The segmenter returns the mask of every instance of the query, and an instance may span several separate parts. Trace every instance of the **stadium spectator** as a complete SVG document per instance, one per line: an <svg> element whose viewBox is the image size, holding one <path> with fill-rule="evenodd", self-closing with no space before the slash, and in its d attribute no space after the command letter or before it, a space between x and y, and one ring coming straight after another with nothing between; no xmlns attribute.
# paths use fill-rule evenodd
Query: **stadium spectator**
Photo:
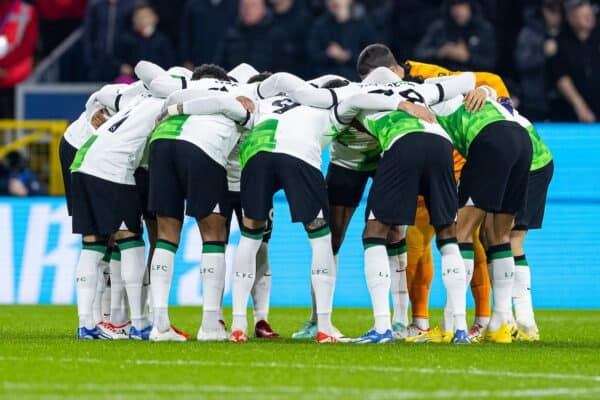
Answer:
<svg viewBox="0 0 600 400"><path fill-rule="evenodd" d="M600 116L600 33L597 28L595 12L589 1L585 0L566 0L565 5L566 18L568 26L558 39L558 53L551 63L553 81L566 102L557 102L551 106L552 115L556 120L588 122L596 122Z"/></svg>
<svg viewBox="0 0 600 400"><path fill-rule="evenodd" d="M532 120L544 120L548 115L548 100L546 95L548 87L547 63L549 59L555 56L558 50L557 39L560 32L562 21L562 0L545 0L542 6L537 9L527 20L526 25L519 34L515 54L515 64L519 73L521 90L521 111Z"/></svg>
<svg viewBox="0 0 600 400"><path fill-rule="evenodd" d="M377 41L377 36L373 26L365 17L357 17L352 14L352 0L326 0L327 12L316 20L310 32L308 42L308 55L311 60L312 72L316 75L331 73L350 78L356 78L356 62L359 52L367 45Z"/></svg>
<svg viewBox="0 0 600 400"><path fill-rule="evenodd" d="M0 118L14 118L14 87L29 76L33 67L33 56L38 35L37 18L35 10L32 6L20 0L0 1Z"/></svg>
<svg viewBox="0 0 600 400"><path fill-rule="evenodd" d="M23 196L34 196L47 194L43 189L35 173L29 168L27 159L19 152L14 151L7 154L4 163L0 163L0 195Z"/></svg>
<svg viewBox="0 0 600 400"><path fill-rule="evenodd" d="M166 69L174 65L175 61L175 55L172 44L167 36L163 33L156 30L159 19L153 8L148 4L139 4L134 10L132 18L133 26L133 33L124 34L117 45L117 56L122 62L120 69L120 75L133 78L134 74L133 68L138 61L143 60L152 62Z"/></svg>
<svg viewBox="0 0 600 400"><path fill-rule="evenodd" d="M81 25L86 9L88 0L35 0L35 5L39 14L40 30L40 41L39 46L41 55L46 56L53 50L70 34Z"/></svg>
<svg viewBox="0 0 600 400"><path fill-rule="evenodd" d="M217 51L215 59L216 63L227 69L231 68L243 62L249 63L260 71L268 70L277 71L281 70L282 56L281 42L285 42L287 35L286 31L281 31L274 26L274 18L271 11L267 7L264 0L239 0L239 20L236 25L228 29Z"/></svg>
<svg viewBox="0 0 600 400"><path fill-rule="evenodd" d="M181 0L174 1L172 0L145 0L152 6L159 18L159 23L157 29L167 35L171 43L178 43L182 21L184 13L185 1ZM216 3L214 0L207 3Z"/></svg>
<svg viewBox="0 0 600 400"><path fill-rule="evenodd" d="M117 45L125 33L130 33L131 14L135 5L135 0L92 0L85 17L83 42L84 46L84 60L89 72L89 79L93 81L110 81L118 75L121 64L115 53Z"/></svg>
<svg viewBox="0 0 600 400"><path fill-rule="evenodd" d="M311 20L311 16L301 0L270 0L274 14L274 26L279 30L287 33L280 45L282 49L283 56L281 66L282 70L290 72L300 76L305 77L307 72L306 37L306 27L310 25Z"/></svg>
<svg viewBox="0 0 600 400"><path fill-rule="evenodd" d="M492 26L482 16L479 5L472 0L449 0L444 3L442 17L436 21L430 26L425 35L415 49L415 57L420 60L440 64L451 70L480 70L487 71L494 70L496 58L495 39Z"/></svg>
<svg viewBox="0 0 600 400"><path fill-rule="evenodd" d="M180 59L187 68L192 69L196 66L205 63L211 63L215 62L216 51L224 32L235 23L237 18L238 6L237 1L231 0L212 1L200 0L187 0L184 9L180 35Z"/></svg>

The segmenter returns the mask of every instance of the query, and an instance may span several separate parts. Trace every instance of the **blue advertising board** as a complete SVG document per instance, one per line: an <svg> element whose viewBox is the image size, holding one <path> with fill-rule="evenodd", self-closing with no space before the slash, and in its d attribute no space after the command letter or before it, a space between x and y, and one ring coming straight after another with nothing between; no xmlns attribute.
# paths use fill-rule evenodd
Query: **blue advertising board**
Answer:
<svg viewBox="0 0 600 400"><path fill-rule="evenodd" d="M600 308L600 246L596 243L600 230L600 125L539 124L538 129L555 156L555 175L550 189L543 231L531 231L525 245L532 270L532 290L535 306L541 308ZM0 303L37 304L72 304L75 299L74 281L76 264L80 247L80 238L71 234L71 224L62 198L0 198ZM273 277L272 304L282 306L304 306L310 304L310 247L301 224L291 224L289 211L283 194L278 193L274 199L275 215L274 233L270 245L270 257ZM348 231L340 256L340 264L335 299L335 306L369 306L369 298L364 279L361 234L363 226L364 199ZM176 267L170 299L171 304L201 304L201 291L199 268L201 253L201 239L193 221L186 219L181 244L176 257ZM444 297L441 280L436 273L431 295L432 306L442 306ZM231 265L240 231L235 225L227 251L228 270ZM229 274L225 302L230 303ZM434 249L435 266L439 270L439 257Z"/></svg>

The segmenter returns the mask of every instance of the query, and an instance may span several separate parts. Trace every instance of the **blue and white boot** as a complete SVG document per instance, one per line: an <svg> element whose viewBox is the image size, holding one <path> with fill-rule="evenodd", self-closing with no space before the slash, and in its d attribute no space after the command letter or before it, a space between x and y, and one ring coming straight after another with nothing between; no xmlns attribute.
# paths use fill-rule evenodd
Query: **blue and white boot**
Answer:
<svg viewBox="0 0 600 400"><path fill-rule="evenodd" d="M390 343L394 342L393 334L391 329L386 330L384 333L379 333L374 329L372 329L366 333L362 336L358 338L352 340L352 343L365 344L371 343L373 344L386 343Z"/></svg>
<svg viewBox="0 0 600 400"><path fill-rule="evenodd" d="M452 343L455 344L470 344L471 342L469 338L469 336L466 330L456 330L452 339Z"/></svg>
<svg viewBox="0 0 600 400"><path fill-rule="evenodd" d="M147 327L140 330L139 330L134 326L132 325L129 332L129 339L132 340L149 340L150 334L152 330L152 325L148 325Z"/></svg>
<svg viewBox="0 0 600 400"><path fill-rule="evenodd" d="M111 339L107 336L103 333L98 327L99 326L94 326L94 328L90 329L87 328L82 326L78 328L77 333L77 338L80 340L84 340L107 339Z"/></svg>

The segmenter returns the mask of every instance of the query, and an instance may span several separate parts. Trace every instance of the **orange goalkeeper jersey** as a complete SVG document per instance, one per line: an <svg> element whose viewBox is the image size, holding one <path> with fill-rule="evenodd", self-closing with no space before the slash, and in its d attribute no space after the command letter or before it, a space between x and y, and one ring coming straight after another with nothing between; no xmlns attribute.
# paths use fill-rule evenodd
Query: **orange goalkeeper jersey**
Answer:
<svg viewBox="0 0 600 400"><path fill-rule="evenodd" d="M411 67L409 73L411 76L420 77L425 79L443 76L454 75L460 74L460 71L451 71L440 66L408 60L406 63ZM476 79L476 86L486 85L492 88L496 91L498 98L506 97L510 97L509 92L501 77L493 73L485 72L474 72Z"/></svg>

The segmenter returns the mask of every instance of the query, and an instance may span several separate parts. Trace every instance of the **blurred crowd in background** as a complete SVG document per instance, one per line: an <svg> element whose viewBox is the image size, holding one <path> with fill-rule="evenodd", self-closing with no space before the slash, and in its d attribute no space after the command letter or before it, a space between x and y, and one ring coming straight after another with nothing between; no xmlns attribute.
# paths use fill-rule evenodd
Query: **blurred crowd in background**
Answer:
<svg viewBox="0 0 600 400"><path fill-rule="evenodd" d="M74 30L83 25L83 38L62 61L61 81L129 82L134 79L132 66L140 59L147 59L167 68L178 63L189 67L212 62L229 69L241 62L248 62L260 70L289 71L304 77L333 73L356 79L355 62L360 49L369 43L382 42L392 47L399 60L412 59L439 64L453 70L481 70L497 72L506 80L520 109L533 120L572 121L593 122L600 118L600 42L596 21L597 3L585 0L144 0L0 0L0 117L12 117L12 89L31 73L35 61L47 56Z"/></svg>
<svg viewBox="0 0 600 400"><path fill-rule="evenodd" d="M127 82L134 79L132 66L140 59L148 59L166 68L179 63L189 67L212 62L228 68L247 61L259 70L289 71L304 77L333 73L356 79L355 62L360 49L369 43L382 42L392 47L399 60L412 59L439 64L453 70L480 70L497 72L506 80L520 109L533 120L595 122L600 116L600 41L596 21L597 3L585 0L146 0L0 0L0 117L12 117L12 89L30 74L35 63L47 56L74 30L83 25L83 38L62 62L61 81L80 81Z"/></svg>

